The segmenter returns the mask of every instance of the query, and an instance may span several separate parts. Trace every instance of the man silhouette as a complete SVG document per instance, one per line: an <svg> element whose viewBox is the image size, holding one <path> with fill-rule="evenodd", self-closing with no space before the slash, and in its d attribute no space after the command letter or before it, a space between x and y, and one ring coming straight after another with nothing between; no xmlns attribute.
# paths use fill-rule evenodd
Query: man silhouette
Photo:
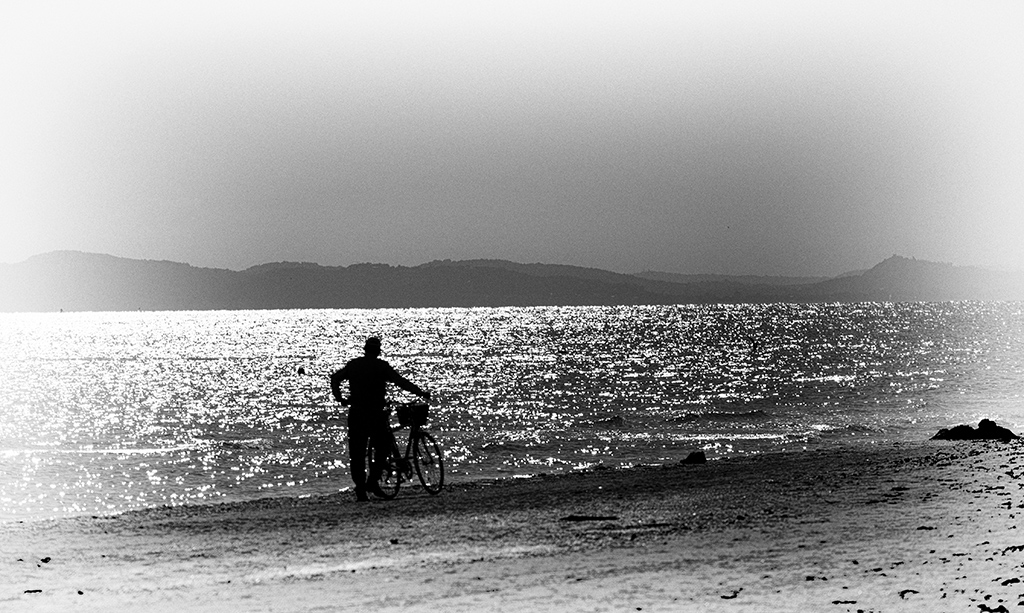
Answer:
<svg viewBox="0 0 1024 613"><path fill-rule="evenodd" d="M363 356L351 360L331 375L331 391L337 401L348 406L348 439L350 468L358 501L367 501L367 490L377 495L379 491L380 461L394 443L385 406L386 387L389 382L403 389L426 399L430 399L430 394L401 376L385 361L379 358L381 351L381 340L377 337L369 337L365 343ZM371 439L379 455L372 464L368 480L366 472L366 456L367 442ZM347 400L341 396L340 383L344 380L349 381L349 396Z"/></svg>

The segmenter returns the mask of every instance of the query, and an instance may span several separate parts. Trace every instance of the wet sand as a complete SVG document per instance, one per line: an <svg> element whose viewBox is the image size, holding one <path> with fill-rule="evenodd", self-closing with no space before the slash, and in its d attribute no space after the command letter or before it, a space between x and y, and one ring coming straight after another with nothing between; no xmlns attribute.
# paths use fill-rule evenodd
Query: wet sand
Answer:
<svg viewBox="0 0 1024 613"><path fill-rule="evenodd" d="M250 503L153 509L119 516L0 524L0 610L27 611L648 611L1015 611L1024 600L1024 534L1016 529L1024 504L1024 444L923 442L911 444L851 446L833 450L785 452L688 465L612 470L502 482L452 485L439 497L404 489L396 500L357 503L350 493L307 499L271 499Z"/></svg>

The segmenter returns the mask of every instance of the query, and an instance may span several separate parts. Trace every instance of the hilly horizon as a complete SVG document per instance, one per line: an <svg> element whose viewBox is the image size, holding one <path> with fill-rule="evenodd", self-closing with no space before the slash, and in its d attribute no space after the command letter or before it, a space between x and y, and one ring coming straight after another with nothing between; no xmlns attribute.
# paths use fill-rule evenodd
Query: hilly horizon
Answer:
<svg viewBox="0 0 1024 613"><path fill-rule="evenodd" d="M894 256L865 271L847 273L834 278L708 275L683 275L650 271L629 275L593 268L553 264L525 264L502 260L436 260L413 267L366 263L331 267L309 262L278 262L256 265L240 271L197 267L180 262L129 259L110 255L69 251L57 251L34 256L17 264L0 264L0 312L171 310L232 310L265 309L544 306L797 302L949 301L954 300L1024 300L1024 273L1003 272Z"/></svg>

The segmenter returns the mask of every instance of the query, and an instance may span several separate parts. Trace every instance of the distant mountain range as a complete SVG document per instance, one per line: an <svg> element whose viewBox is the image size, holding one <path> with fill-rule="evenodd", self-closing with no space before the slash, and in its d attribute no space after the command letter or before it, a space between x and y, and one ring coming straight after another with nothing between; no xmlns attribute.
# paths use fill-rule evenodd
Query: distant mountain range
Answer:
<svg viewBox="0 0 1024 613"><path fill-rule="evenodd" d="M39 255L17 264L0 264L0 312L332 308L520 306L561 305L633 305L640 304L996 300L1024 300L1024 273L1013 273L936 263L894 256L867 270L833 278L694 275L648 272L632 275L566 265L524 264L498 260L436 261L413 267L367 264L338 267L286 262L260 265L241 271L203 268L167 261L136 260L89 253L62 251Z"/></svg>

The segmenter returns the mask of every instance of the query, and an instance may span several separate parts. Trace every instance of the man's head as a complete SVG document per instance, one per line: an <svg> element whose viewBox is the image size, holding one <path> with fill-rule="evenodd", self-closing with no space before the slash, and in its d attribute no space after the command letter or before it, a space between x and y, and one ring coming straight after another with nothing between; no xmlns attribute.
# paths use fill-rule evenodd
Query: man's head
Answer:
<svg viewBox="0 0 1024 613"><path fill-rule="evenodd" d="M381 353L381 340L377 337L368 337L364 346L364 354L371 357L378 357Z"/></svg>

